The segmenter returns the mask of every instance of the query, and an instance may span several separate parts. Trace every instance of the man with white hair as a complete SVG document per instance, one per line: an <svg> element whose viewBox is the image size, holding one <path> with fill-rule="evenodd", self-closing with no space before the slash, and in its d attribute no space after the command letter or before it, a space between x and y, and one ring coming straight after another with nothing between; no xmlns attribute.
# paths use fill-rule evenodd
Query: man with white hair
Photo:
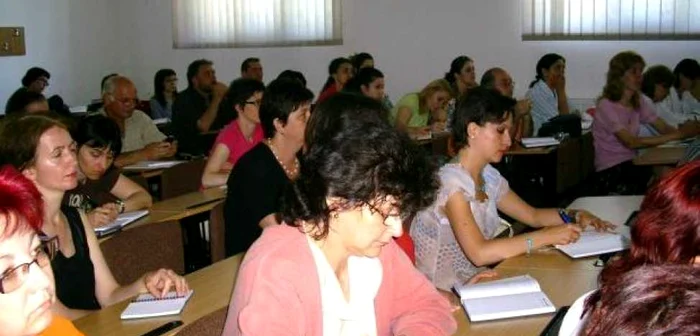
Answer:
<svg viewBox="0 0 700 336"><path fill-rule="evenodd" d="M98 112L115 121L122 133L122 151L116 159L114 165L121 167L145 160L154 160L174 156L177 150L177 144L164 141L167 137L159 131L151 119L143 112L135 109L138 101L136 88L131 80L123 76L113 76L105 81L103 92L103 98L104 106Z"/></svg>

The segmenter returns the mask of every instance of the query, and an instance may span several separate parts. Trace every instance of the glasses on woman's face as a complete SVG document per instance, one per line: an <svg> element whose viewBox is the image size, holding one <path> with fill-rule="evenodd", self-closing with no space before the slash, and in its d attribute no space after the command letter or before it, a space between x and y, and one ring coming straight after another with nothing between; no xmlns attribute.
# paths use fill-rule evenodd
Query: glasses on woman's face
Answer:
<svg viewBox="0 0 700 336"><path fill-rule="evenodd" d="M6 294L14 291L20 288L28 278L31 266L36 263L41 268L49 266L50 262L56 254L58 250L58 241L57 236L52 237L40 236L41 242L40 246L35 251L35 258L30 262L21 264L4 272L0 277L0 294Z"/></svg>
<svg viewBox="0 0 700 336"><path fill-rule="evenodd" d="M386 220L390 217L394 217L399 218L403 220L399 211L397 207L392 206L392 211L391 209L389 213L383 211L377 207L368 202L366 203L365 203L373 214L378 214L382 217L382 221L385 225L389 225Z"/></svg>
<svg viewBox="0 0 700 336"><path fill-rule="evenodd" d="M261 100L255 100L253 101L245 101L244 104L247 105L253 105L257 107L260 107L261 103Z"/></svg>

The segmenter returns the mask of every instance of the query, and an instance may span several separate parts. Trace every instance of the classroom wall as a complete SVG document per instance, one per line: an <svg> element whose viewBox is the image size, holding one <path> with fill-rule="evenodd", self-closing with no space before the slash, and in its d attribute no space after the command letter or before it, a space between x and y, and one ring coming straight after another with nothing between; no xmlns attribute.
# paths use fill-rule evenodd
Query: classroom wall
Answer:
<svg viewBox="0 0 700 336"><path fill-rule="evenodd" d="M249 56L261 57L267 82L281 71L290 67L306 74L311 89L317 94L326 77L327 65L332 58L356 51L368 51L375 56L377 66L387 75L387 91L395 101L406 92L419 89L431 79L442 76L455 56L465 54L475 59L478 77L490 66L503 66L510 72L517 83L516 94L523 95L534 74L534 66L540 56L548 52L558 52L567 57L568 95L573 98L591 98L597 96L603 83L608 59L618 51L629 49L638 50L646 59L648 64L664 63L672 67L683 57L699 57L700 43L684 41L649 41L543 42L521 41L519 5L514 0L447 0L435 1L413 0L343 0L344 46L232 49L200 49L178 50L172 49L171 1L141 0L28 0L22 1L0 0L4 10L0 14L0 24L5 25L11 19L43 33L41 39L28 41L28 56L9 60L0 57L0 69L10 68L11 85L4 79L0 85L0 102L18 85L19 79L28 66L36 63L45 65L57 78L52 78L51 91L57 90L75 104L83 104L96 95L96 88L102 75L115 71L134 78L142 98L150 96L152 89L152 76L160 67L171 67L179 73L181 90L186 86L185 72L188 63L199 57L214 60L218 78L227 82L239 75L240 61ZM48 3L54 11L50 14L41 14L41 20L33 20L28 10ZM44 58L42 50L57 50L54 59ZM64 80L73 86L58 88ZM48 41L52 48L42 45Z"/></svg>

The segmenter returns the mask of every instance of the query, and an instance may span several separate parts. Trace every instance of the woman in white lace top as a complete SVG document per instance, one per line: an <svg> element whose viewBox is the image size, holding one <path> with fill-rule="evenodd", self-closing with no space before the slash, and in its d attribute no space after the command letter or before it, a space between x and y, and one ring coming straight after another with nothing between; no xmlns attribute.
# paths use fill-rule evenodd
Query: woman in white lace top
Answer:
<svg viewBox="0 0 700 336"><path fill-rule="evenodd" d="M517 101L490 90L478 88L469 92L458 104L451 126L455 147L460 148L456 163L447 164L439 170L441 185L437 199L430 207L418 213L412 222L411 235L415 242L417 267L440 289L448 290L456 284L465 282L484 266L551 244L567 244L577 240L582 229L589 225L601 230L612 228L611 224L603 221L583 210L545 209L536 209L527 204L509 189L507 181L489 163L499 162L511 144L509 129L512 125L512 111ZM495 239L500 221L498 210L526 224L541 230L509 238ZM566 222L573 222L579 225L561 225Z"/></svg>

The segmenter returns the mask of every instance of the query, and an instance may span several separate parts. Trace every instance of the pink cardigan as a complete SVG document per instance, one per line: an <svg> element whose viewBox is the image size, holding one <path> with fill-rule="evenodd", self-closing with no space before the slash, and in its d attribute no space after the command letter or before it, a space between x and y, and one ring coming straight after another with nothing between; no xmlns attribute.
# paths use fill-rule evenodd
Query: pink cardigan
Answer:
<svg viewBox="0 0 700 336"><path fill-rule="evenodd" d="M296 228L285 225L266 228L262 235L248 251L241 265L229 308L223 335L252 335L256 336L275 335L323 336L320 285L314 260L304 234ZM383 279L375 300L375 310L378 336L391 335L452 335L457 329L448 303L433 286L411 263L403 251L393 242L384 247L379 257L383 268Z"/></svg>

